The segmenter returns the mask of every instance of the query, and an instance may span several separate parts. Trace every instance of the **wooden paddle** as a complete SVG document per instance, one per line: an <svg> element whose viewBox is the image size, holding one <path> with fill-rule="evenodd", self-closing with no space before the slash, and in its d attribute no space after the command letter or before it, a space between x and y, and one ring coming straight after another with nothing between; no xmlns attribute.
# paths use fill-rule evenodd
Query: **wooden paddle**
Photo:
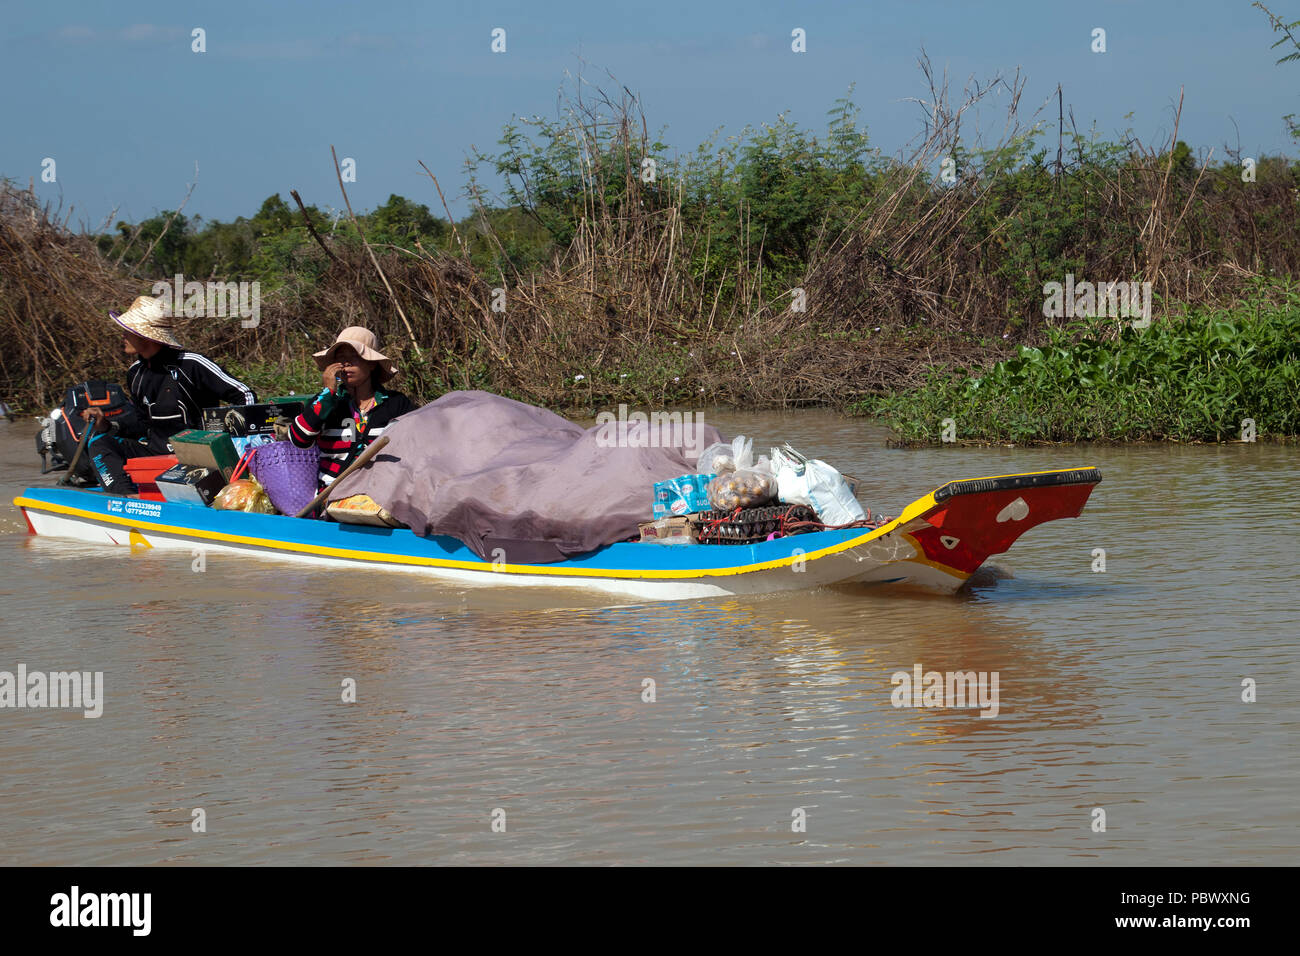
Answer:
<svg viewBox="0 0 1300 956"><path fill-rule="evenodd" d="M382 436L371 444L323 490L303 509L295 516L301 518L305 517L324 501L335 484L363 466L389 442L388 436Z"/></svg>

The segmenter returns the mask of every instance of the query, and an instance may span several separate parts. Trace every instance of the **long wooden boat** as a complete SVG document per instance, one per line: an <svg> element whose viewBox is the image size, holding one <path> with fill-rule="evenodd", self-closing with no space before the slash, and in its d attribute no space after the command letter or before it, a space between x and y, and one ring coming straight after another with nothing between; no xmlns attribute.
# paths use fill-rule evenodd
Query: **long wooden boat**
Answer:
<svg viewBox="0 0 1300 956"><path fill-rule="evenodd" d="M341 564L428 573L453 582L492 585L537 585L582 587L642 598L667 600L811 588L846 583L913 584L950 594L960 588L990 556L1004 552L1027 530L1046 521L1079 515L1101 475L1094 467L954 480L907 506L898 518L878 528L817 531L745 545L617 543L557 564L530 565L485 561L454 537L421 537L412 531L210 509L196 504L149 501L69 488L28 488L15 500L33 534L136 547L221 550L328 565Z"/></svg>

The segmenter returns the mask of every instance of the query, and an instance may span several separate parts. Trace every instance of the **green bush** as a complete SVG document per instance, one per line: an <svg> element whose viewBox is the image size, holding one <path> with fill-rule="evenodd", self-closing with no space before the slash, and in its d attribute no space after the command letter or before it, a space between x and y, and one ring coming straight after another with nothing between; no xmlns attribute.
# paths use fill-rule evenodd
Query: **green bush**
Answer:
<svg viewBox="0 0 1300 956"><path fill-rule="evenodd" d="M1096 326L1076 325L1050 332L1042 348L1021 346L1017 355L978 377L935 369L921 389L864 400L854 409L877 417L909 441L940 441L943 419L954 420L957 440L1009 442L1107 440L1223 441L1239 437L1244 419L1254 420L1259 436L1300 436L1300 289L1289 283L1259 283L1250 299L1230 309L1189 309L1186 314L1137 330L1126 325L1116 338L1099 338Z"/></svg>

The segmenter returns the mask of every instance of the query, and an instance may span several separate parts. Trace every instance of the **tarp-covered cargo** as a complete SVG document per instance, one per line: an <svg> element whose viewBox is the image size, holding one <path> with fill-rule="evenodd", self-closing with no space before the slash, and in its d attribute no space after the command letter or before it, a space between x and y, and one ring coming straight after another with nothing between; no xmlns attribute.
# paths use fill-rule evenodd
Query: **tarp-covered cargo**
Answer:
<svg viewBox="0 0 1300 956"><path fill-rule="evenodd" d="M390 441L369 466L332 485L329 501L364 493L420 535L452 535L485 559L517 563L542 563L556 561L637 536L639 522L650 518L654 483L694 471L701 450L722 439L717 430L689 413L658 414L643 422L633 415L585 429L547 410L479 391L456 391L397 419L384 431Z"/></svg>

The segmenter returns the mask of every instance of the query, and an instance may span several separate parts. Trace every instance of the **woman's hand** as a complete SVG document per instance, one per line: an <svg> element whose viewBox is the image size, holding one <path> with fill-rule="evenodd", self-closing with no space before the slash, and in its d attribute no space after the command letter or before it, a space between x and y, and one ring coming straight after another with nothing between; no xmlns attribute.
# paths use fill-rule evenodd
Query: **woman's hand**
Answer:
<svg viewBox="0 0 1300 956"><path fill-rule="evenodd" d="M336 389L336 376L341 375L343 367L341 363L335 362L326 367L323 373L323 386L332 392ZM344 381L346 385L346 376L344 376Z"/></svg>

